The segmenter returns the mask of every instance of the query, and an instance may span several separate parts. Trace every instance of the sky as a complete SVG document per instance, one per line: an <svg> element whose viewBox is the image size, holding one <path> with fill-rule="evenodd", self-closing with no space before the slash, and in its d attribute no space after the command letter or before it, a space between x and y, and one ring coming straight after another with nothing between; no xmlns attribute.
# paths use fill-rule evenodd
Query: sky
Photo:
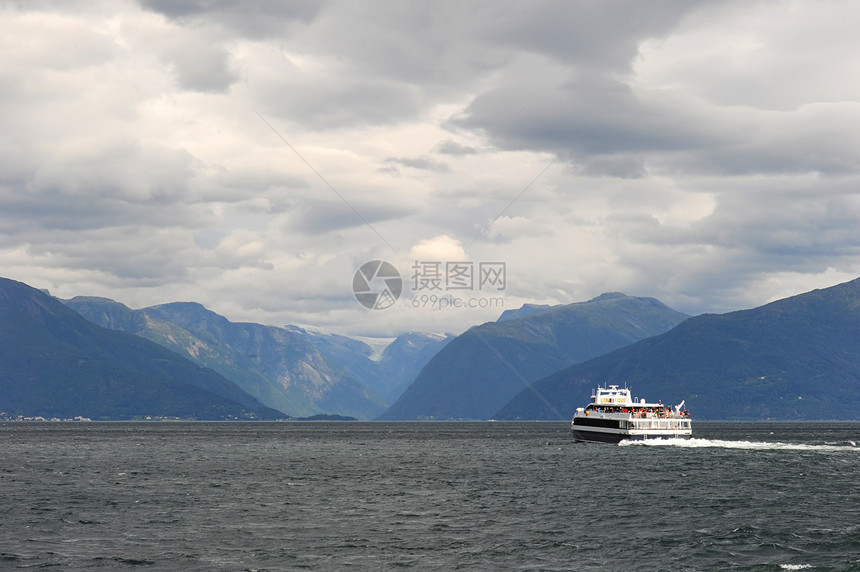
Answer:
<svg viewBox="0 0 860 572"><path fill-rule="evenodd" d="M307 325L354 335L388 336L407 331L460 332L525 303L560 304L584 301L608 291L653 297L688 315L737 311L860 276L860 44L856 32L860 2L718 2L300 1L165 0L70 2L0 2L0 274L63 297L105 296L135 308L176 301L196 301L234 321ZM393 267L399 277L400 297L380 297L375 309L361 304L354 293L396 293L397 276L379 270Z"/></svg>

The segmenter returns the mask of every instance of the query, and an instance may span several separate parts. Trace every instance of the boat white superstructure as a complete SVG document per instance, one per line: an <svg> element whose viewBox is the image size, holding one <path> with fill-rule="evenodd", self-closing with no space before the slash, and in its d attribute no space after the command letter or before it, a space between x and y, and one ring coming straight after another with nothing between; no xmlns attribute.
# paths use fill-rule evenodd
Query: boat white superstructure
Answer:
<svg viewBox="0 0 860 572"><path fill-rule="evenodd" d="M684 407L684 401L675 407L666 406L661 403L649 403L642 399L638 401L632 399L630 388L619 388L616 384L605 388L598 387L591 396L591 402L586 407L577 409L571 423L572 436L578 441L617 443L625 439L633 440L678 438L689 439L692 435L690 414Z"/></svg>

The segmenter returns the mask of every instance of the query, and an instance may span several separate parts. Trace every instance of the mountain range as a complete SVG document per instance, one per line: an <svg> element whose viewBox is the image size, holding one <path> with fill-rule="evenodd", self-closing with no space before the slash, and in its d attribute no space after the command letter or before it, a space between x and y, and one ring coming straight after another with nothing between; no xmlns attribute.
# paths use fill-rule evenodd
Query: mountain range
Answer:
<svg viewBox="0 0 860 572"><path fill-rule="evenodd" d="M366 419L375 418L405 389L426 361L450 340L451 336L410 332L393 339L358 339L297 326L276 327L250 323L234 323L194 302L177 302L133 310L122 304L106 298L76 297L64 303L89 320L104 327L136 334L170 349L200 365L218 372L264 404L294 417L330 414Z"/></svg>
<svg viewBox="0 0 860 572"><path fill-rule="evenodd" d="M4 417L19 417L122 419L165 417L204 419L278 419L286 416L265 406L218 373L199 366L171 351L140 337L99 327L50 296L23 283L0 278L0 411Z"/></svg>
<svg viewBox="0 0 860 572"><path fill-rule="evenodd" d="M388 420L401 419L488 419L529 384L556 371L651 336L665 332L689 317L652 298L634 297L619 293L607 293L586 302L551 307L530 305L503 313L499 320L471 328L444 347L426 364L415 380L403 394L380 418Z"/></svg>
<svg viewBox="0 0 860 572"><path fill-rule="evenodd" d="M348 337L308 327L234 323L194 302L172 303L136 310L104 298L79 297L63 302L25 284L0 278L0 418L37 417L112 419L168 418L197 419L274 419L291 417L382 419L568 419L576 407L584 406L594 386L614 384L632 387L636 396L673 404L685 400L695 419L860 419L860 279L773 302L754 309L689 318L654 299L608 293L586 302L550 307L529 304L504 312L498 320L471 328L458 337L416 333L385 339Z"/></svg>
<svg viewBox="0 0 860 572"><path fill-rule="evenodd" d="M547 376L520 393L496 413L498 419L568 419L576 408L586 405L592 388L599 385L615 384L634 388L637 395L653 400L661 399L670 405L684 400L695 418L715 420L808 419L860 419L860 278L846 283L776 301L757 308L718 315L708 314L690 318L669 331Z"/></svg>

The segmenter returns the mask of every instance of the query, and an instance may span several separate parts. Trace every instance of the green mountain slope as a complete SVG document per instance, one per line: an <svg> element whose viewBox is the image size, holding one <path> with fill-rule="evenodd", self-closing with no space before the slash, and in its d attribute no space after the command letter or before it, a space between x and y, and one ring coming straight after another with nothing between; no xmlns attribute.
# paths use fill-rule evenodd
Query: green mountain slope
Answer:
<svg viewBox="0 0 860 572"><path fill-rule="evenodd" d="M409 332L391 340L361 339L295 326L277 327L246 323L234 323L196 303L174 303L134 310L110 299L79 296L63 303L99 325L136 334L151 340L221 374L267 405L298 417L323 414L340 415L365 419L373 418L402 393L420 369L451 338L447 336Z"/></svg>
<svg viewBox="0 0 860 572"><path fill-rule="evenodd" d="M207 419L269 419L284 417L278 412L264 407L255 399L219 374L201 367L158 345L130 334L111 331L93 324L48 295L19 282L0 278L0 410L9 415L56 417L66 418L80 416L96 419L126 419L149 416Z"/></svg>
<svg viewBox="0 0 860 572"><path fill-rule="evenodd" d="M600 384L629 385L639 396L675 404L684 399L696 419L860 419L860 278L847 283L777 301L758 308L719 315L704 315L687 320L669 332L553 374L534 383L530 389L519 394L496 414L500 419L546 419L569 418L576 408L587 404L592 388Z"/></svg>
<svg viewBox="0 0 860 572"><path fill-rule="evenodd" d="M429 361L413 383L379 419L486 419L491 417L507 402L530 383L550 373L672 328L687 317L650 298L638 298L612 292L589 301L532 312L529 308L519 318L517 313L508 313L503 321L488 323L472 328L448 344Z"/></svg>
<svg viewBox="0 0 860 572"><path fill-rule="evenodd" d="M268 406L297 417L326 413L362 418L372 418L385 408L385 402L371 390L365 387L334 361L321 353L302 332L287 329L248 323L234 323L196 303L186 302L165 304L138 310L132 310L112 300L102 298L78 297L64 302L86 318L106 327L124 330L149 339L223 375Z"/></svg>

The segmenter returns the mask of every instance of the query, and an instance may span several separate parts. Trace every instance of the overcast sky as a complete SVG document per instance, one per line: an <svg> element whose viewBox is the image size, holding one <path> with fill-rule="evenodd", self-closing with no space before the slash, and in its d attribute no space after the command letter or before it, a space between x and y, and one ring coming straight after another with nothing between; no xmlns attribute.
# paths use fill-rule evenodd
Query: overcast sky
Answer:
<svg viewBox="0 0 860 572"><path fill-rule="evenodd" d="M583 301L609 290L654 297L687 314L743 309L860 276L860 83L858 79L860 2L468 2L305 2L204 0L111 2L0 2L0 274L67 298L79 295L107 296L134 308L172 301L197 301L235 321L312 325L346 333L388 335L408 330L458 332L526 302L553 304ZM403 297L389 309L367 310L353 296L354 273L367 260L393 263L403 276ZM473 289L431 291L428 266L412 271L416 261L473 263ZM505 290L477 288L481 263L505 263ZM434 294L489 308L412 307Z"/></svg>

